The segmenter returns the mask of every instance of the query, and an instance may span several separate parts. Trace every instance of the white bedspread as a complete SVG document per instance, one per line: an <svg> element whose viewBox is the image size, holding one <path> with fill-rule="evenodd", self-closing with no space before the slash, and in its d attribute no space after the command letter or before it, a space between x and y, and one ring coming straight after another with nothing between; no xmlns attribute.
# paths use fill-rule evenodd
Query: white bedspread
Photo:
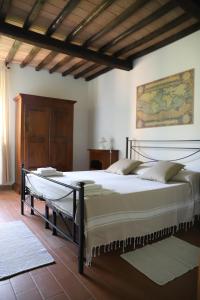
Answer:
<svg viewBox="0 0 200 300"><path fill-rule="evenodd" d="M65 172L63 177L56 178L57 181L70 184L72 181L85 180L93 180L98 184L102 185L103 189L110 190L110 193L105 194L91 195L85 197L85 237L87 261L90 261L92 256L92 249L97 248L103 245L107 245L120 240L126 240L131 237L142 237L169 227L177 226L181 223L189 222L193 220L195 214L199 214L199 205L194 204L200 202L199 187L199 178L192 174L187 174L176 180L180 180L183 182L172 182L165 184L153 181L140 179L137 175L120 175L104 172L106 171L81 171L79 172ZM70 198L57 200L56 199L63 197L69 192L67 188L53 184L30 174L29 179L32 186L41 194L46 198L50 198L56 207L66 212L72 213L72 201Z"/></svg>

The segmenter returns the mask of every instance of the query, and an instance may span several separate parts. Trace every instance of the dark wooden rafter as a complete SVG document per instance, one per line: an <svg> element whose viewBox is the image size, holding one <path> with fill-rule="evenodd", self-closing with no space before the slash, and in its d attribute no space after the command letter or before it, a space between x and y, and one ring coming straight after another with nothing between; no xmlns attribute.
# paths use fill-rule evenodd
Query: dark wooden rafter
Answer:
<svg viewBox="0 0 200 300"><path fill-rule="evenodd" d="M124 60L112 57L108 55L102 54L90 49L86 49L78 45L73 44L62 41L31 31L27 31L17 26L3 22L0 22L0 32L6 36L11 38L15 38L22 42L29 43L35 46L57 52L63 53L72 56L74 56L108 66L112 68L117 68L121 69L128 70L132 69L132 63L128 62Z"/></svg>
<svg viewBox="0 0 200 300"><path fill-rule="evenodd" d="M135 13L140 9L147 3L150 1L148 0L137 0L136 2L132 4L121 14L109 23L99 31L92 36L84 42L83 46L86 47L90 46L93 42L100 38L107 33L119 25L124 21L128 19L129 17Z"/></svg>
<svg viewBox="0 0 200 300"><path fill-rule="evenodd" d="M66 56L68 57L65 57L52 67L49 71L51 73L55 72L57 70L63 66L68 63L75 58L71 56Z"/></svg>
<svg viewBox="0 0 200 300"><path fill-rule="evenodd" d="M5 20L6 17L11 3L11 0L2 0L0 3L0 19L1 21Z"/></svg>
<svg viewBox="0 0 200 300"><path fill-rule="evenodd" d="M8 66L12 61L20 46L21 46L21 42L15 40L11 48L10 49L8 54L5 60L5 65ZM2 0L0 3L0 21L4 21L5 20L9 9L11 4L11 0Z"/></svg>
<svg viewBox="0 0 200 300"><path fill-rule="evenodd" d="M154 31L142 38L122 48L116 52L115 51L114 56L119 56L124 54L133 49L145 44L146 43L163 34L169 31L179 25L190 19L190 15L188 13L184 13L184 14L175 19L171 21Z"/></svg>
<svg viewBox="0 0 200 300"><path fill-rule="evenodd" d="M174 2L178 4L183 10L190 14L191 17L194 17L200 21L200 3L199 1L189 0L174 0Z"/></svg>
<svg viewBox="0 0 200 300"><path fill-rule="evenodd" d="M61 68L64 69L63 76L73 74L75 79L83 77L88 81L93 79L115 68L126 70L132 69L134 60L184 37L200 29L200 4L199 0L170 0L152 12L147 16L142 18L135 24L131 26L104 45L97 51L90 48L96 40L100 39L109 32L132 16L138 11L151 2L148 0L135 0L119 15L113 18L108 24L92 35L84 42L82 46L75 43L71 43L89 24L117 0L99 0L95 7L74 29L66 38L64 42L51 36L58 28L66 17L73 11L81 0L67 0L64 7L52 22L44 34L41 34L30 30L30 27L37 18L43 6L48 0L33 0L33 5L24 22L22 27L10 24L7 16L12 0L0 0L0 33L14 39L13 45L12 45L5 61L6 65L11 63L22 43L28 43L34 46L21 64L21 67L27 66L42 48L50 50L49 54L37 65L36 70L39 71L52 61L60 52L67 55L54 65L48 72L52 73ZM164 24L162 23L160 27L135 41L133 41L129 44L126 38L146 27L153 22L162 20L163 16L168 14L177 6L183 10L182 15L178 16ZM124 43L123 47L113 53L112 48L123 40ZM187 21L192 19L196 23L192 25ZM107 55L106 52L111 49L112 55ZM179 29L182 23L185 28L186 29ZM80 58L78 63L75 57ZM126 59L122 58L124 54ZM74 61L68 65L73 59Z"/></svg>
<svg viewBox="0 0 200 300"><path fill-rule="evenodd" d="M7 67L12 61L16 53L21 45L21 42L20 42L16 40L15 40L5 60L5 63Z"/></svg>
<svg viewBox="0 0 200 300"><path fill-rule="evenodd" d="M42 48L37 47L33 47L29 53L25 58L20 65L21 68L23 68L29 64L39 52L41 49Z"/></svg>
<svg viewBox="0 0 200 300"><path fill-rule="evenodd" d="M160 8L154 12L137 23L129 28L119 35L112 40L108 43L102 46L99 50L99 52L103 53L124 39L131 34L143 28L149 24L160 18L162 16L166 14L178 5L174 2L168 2L168 3L164 5Z"/></svg>
<svg viewBox="0 0 200 300"><path fill-rule="evenodd" d="M66 16L74 9L79 2L81 0L70 0L51 24L48 28L46 32L46 36L49 36L53 34L61 24ZM36 12L39 13L40 9L46 0L42 0L44 1L36 1L34 6L36 10L32 9L31 11L25 22L24 29L28 29L31 25L31 24L36 17ZM21 65L23 67L24 67L34 59L34 58L38 53L41 48L37 47L34 47ZM35 69L39 68L40 69L49 63L51 59L52 59L56 56L54 56L55 52L53 51L42 61Z"/></svg>
<svg viewBox="0 0 200 300"><path fill-rule="evenodd" d="M39 13L41 8L45 2L47 0L36 0L30 12L26 18L25 23L24 21L23 29L28 30L34 21L37 17ZM7 61L6 59L6 65L7 65L12 62L12 60L17 51L21 45L22 43L18 41L15 41L11 50L11 54L10 56L8 55L10 59ZM21 67L25 67L31 60L31 58L33 59L35 55L39 52L38 49L38 47L33 47L36 49L32 49L28 56L25 59L21 64Z"/></svg>
<svg viewBox="0 0 200 300"><path fill-rule="evenodd" d="M129 45L125 47L114 53L114 56L119 56L133 49L142 45L164 33L172 29L186 21L191 17L195 17L185 8L186 13L185 13L172 21L167 23L160 28L141 39L132 43ZM128 59L131 61L142 56L160 48L167 45L192 33L200 29L200 23L197 23L177 33L170 37L163 40L163 41L159 42L155 45L153 45L135 54L131 55ZM110 68L106 68L104 69L99 71L95 73L90 76L86 77L87 81L91 80L112 69ZM179 3L175 3L175 5L177 4ZM182 8L184 8L183 5ZM85 73L82 74L85 75Z"/></svg>
<svg viewBox="0 0 200 300"><path fill-rule="evenodd" d="M33 23L35 21L39 14L42 7L46 1L47 0L36 0L31 10L26 18L25 23L24 21L23 29L28 30Z"/></svg>
<svg viewBox="0 0 200 300"><path fill-rule="evenodd" d="M84 77L84 75L94 70L101 65L98 64L94 64L90 66L80 72L75 75L74 76L75 79L77 79L81 77Z"/></svg>
<svg viewBox="0 0 200 300"><path fill-rule="evenodd" d="M129 56L127 60L128 60L133 63L134 59L136 59L142 56L150 53L178 40L196 31L200 30L200 22L198 22L185 29L184 29L173 35L143 50L139 52ZM160 31L164 28L172 29L170 24L176 23L175 24L175 26L177 26L177 22L182 21L180 20L186 21L188 14L186 13L181 16L170 22L154 32L152 32L152 33L147 36L149 41L150 35L152 35L152 40L153 38L153 34L154 36L159 29ZM91 80L109 71L113 69L112 68L106 67L105 69L98 71L95 73L85 78L87 82L88 81ZM146 37L143 38L135 42L135 46L138 47L141 42L141 46L143 44L142 40L147 38ZM117 53L116 51L115 56ZM148 40L144 41L147 42L147 41Z"/></svg>
<svg viewBox="0 0 200 300"><path fill-rule="evenodd" d="M85 63L86 65L86 61L85 60L81 60L81 61L77 63L62 73L62 76L65 76L69 74L83 66Z"/></svg>
<svg viewBox="0 0 200 300"><path fill-rule="evenodd" d="M107 67L93 74L88 76L88 77L85 78L86 81L89 81L107 72L113 69L111 68Z"/></svg>
<svg viewBox="0 0 200 300"><path fill-rule="evenodd" d="M69 15L72 11L77 5L80 1L81 0L70 0L65 6L62 10L54 20L48 28L46 32L47 37L48 36L51 36L57 29L62 23L64 19L65 19L67 15Z"/></svg>
<svg viewBox="0 0 200 300"><path fill-rule="evenodd" d="M79 33L90 23L108 7L116 0L104 0L96 7L95 7L93 11L84 19L78 25L67 37L65 41L67 42L71 42L77 35Z"/></svg>
<svg viewBox="0 0 200 300"><path fill-rule="evenodd" d="M198 22L187 28L182 30L175 34L165 39L160 42L145 49L139 52L129 56L128 59L131 63L135 59L152 52L170 44L200 29L200 22ZM85 78L86 81L92 80L93 79L111 70L112 70L112 68L106 67L106 68L95 73Z"/></svg>
<svg viewBox="0 0 200 300"><path fill-rule="evenodd" d="M185 29L184 29L177 33L147 48L143 50L128 57L129 62L130 61L134 61L133 60L149 53L161 48L174 42L196 31L200 30L200 22L198 22Z"/></svg>
<svg viewBox="0 0 200 300"><path fill-rule="evenodd" d="M156 19L167 13L173 8L177 6L177 4L171 1L166 5L157 10L149 16L140 21L138 27L138 23L132 27L133 32L138 30L142 28L143 26L147 25L152 22ZM185 21L189 18L188 14L184 14L179 18L165 25L154 32L145 37L146 39L145 43L146 42L151 39L156 37L159 30L161 34L171 29ZM127 52L134 47L134 48L139 46L139 45L144 43L144 39L140 39L140 40L133 43L125 47L114 53L115 56L121 55L126 52ZM95 73L88 77L86 77L86 80L90 80L95 78L100 75L113 69L111 68L107 68L106 66L106 68ZM81 76L83 76L88 73L86 72L81 72ZM92 68L92 70L93 70L99 66L97 65ZM102 47L100 50L102 51Z"/></svg>
<svg viewBox="0 0 200 300"><path fill-rule="evenodd" d="M23 28L24 30L28 30L31 26L39 14L42 7L46 1L47 0L36 0L24 23ZM41 49L38 47L33 47L30 52L25 58L21 64L20 65L22 68L29 64L39 52Z"/></svg>
<svg viewBox="0 0 200 300"><path fill-rule="evenodd" d="M45 67L45 66L53 60L58 53L53 51L52 51L37 65L39 66L36 66L35 70L38 71Z"/></svg>

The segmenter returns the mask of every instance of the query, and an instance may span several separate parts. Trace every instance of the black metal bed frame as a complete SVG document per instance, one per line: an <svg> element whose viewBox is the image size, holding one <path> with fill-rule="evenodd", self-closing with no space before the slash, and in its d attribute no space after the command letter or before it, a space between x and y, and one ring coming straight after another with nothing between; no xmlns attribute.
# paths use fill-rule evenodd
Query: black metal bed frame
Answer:
<svg viewBox="0 0 200 300"><path fill-rule="evenodd" d="M144 157L137 149L162 149L181 150L193 150L194 152L183 157L176 159L170 160L173 161L180 160L193 156L198 153L200 153L200 146L198 147L193 147L175 146L163 146L165 145L158 146L157 147L158 143L175 143L173 142L180 143L189 143L194 142L200 143L200 140L188 140L190 139L182 140L151 140L137 139L131 138L133 139L129 139L129 137L126 137L126 158L132 158L132 153L135 152ZM158 161L157 159L146 157L148 159L151 161ZM156 143L156 145L149 145L151 146L146 145L146 143ZM137 144L140 143L145 143L145 145L143 144Z"/></svg>
<svg viewBox="0 0 200 300"><path fill-rule="evenodd" d="M50 178L44 177L31 171L24 168L24 165L22 165L21 172L21 214L24 215L24 204L30 207L32 216L36 212L41 218L45 220L45 228L49 228L49 225L51 225L53 234L56 235L58 232L68 240L77 245L79 250L78 253L78 272L83 275L84 269L84 206L84 183L80 181L79 186L75 186L62 183ZM25 178L27 174L33 174L46 180L65 187L71 190L71 192L73 195L73 214L74 215L70 216L72 221L73 227L72 235L71 236L67 234L57 226L57 211L46 202L46 200L30 191L25 182ZM194 150L195 152L188 156L191 156L198 152L200 153L200 147L185 147L163 146L155 146L137 145L138 142L150 142L154 143L165 142L200 142L200 140L146 140L130 139L126 136L126 158L132 158L132 152L139 148L150 148L169 149ZM34 198L40 199L45 201L45 215L44 215L34 207ZM76 236L76 228L77 226L75 222L77 203L77 193L78 191L79 209L78 232L78 242ZM49 216L49 206L53 212L53 222L50 221ZM26 195L30 195L30 203L26 200ZM153 159L149 160L158 161Z"/></svg>
<svg viewBox="0 0 200 300"><path fill-rule="evenodd" d="M24 168L24 165L22 165L21 172L21 214L24 215L24 204L30 207L32 216L36 212L41 218L45 220L45 228L49 228L49 225L51 225L53 231L53 235L56 235L58 232L68 240L77 245L79 250L78 253L78 272L83 275L84 269L84 183L82 182L79 183L79 186L75 186L62 183L50 178L44 177L31 171ZM25 180L27 174L33 174L48 181L52 182L70 189L73 194L73 215L71 218L73 224L73 228L72 237L66 233L57 226L57 212L50 206L48 204L44 199L36 194L32 193L26 185ZM44 215L34 207L34 198L40 199L45 201L45 215ZM76 239L76 227L75 220L77 204L77 193L78 191L79 209L78 234L78 242ZM53 223L49 219L49 206L53 211ZM30 195L30 203L26 200L26 195Z"/></svg>

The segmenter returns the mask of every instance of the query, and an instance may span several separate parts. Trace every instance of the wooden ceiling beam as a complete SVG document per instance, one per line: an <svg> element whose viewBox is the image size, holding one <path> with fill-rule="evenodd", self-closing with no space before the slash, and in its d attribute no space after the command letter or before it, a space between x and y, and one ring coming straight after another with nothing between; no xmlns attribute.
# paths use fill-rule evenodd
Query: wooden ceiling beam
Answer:
<svg viewBox="0 0 200 300"><path fill-rule="evenodd" d="M113 69L111 68L107 67L103 69L85 78L86 81L89 81L107 72Z"/></svg>
<svg viewBox="0 0 200 300"><path fill-rule="evenodd" d="M39 71L52 61L58 53L53 51L52 51L37 65L39 66L36 66L35 70L38 71Z"/></svg>
<svg viewBox="0 0 200 300"><path fill-rule="evenodd" d="M10 50L9 51L9 52L5 60L5 65L8 66L12 61L20 46L21 46L21 42L16 40L15 40Z"/></svg>
<svg viewBox="0 0 200 300"><path fill-rule="evenodd" d="M53 51L66 54L72 56L74 56L97 63L105 65L113 68L117 68L125 70L129 70L132 69L132 62L112 57L108 55L102 54L90 49L86 49L78 45L73 44L58 40L32 31L28 31L21 28L17 26L3 22L0 22L0 32L6 36L17 39L22 42L28 43L38 47L47 49Z"/></svg>
<svg viewBox="0 0 200 300"><path fill-rule="evenodd" d="M42 7L46 1L47 0L36 0L34 4L31 9L31 10L26 18L25 23L24 21L23 29L28 30L33 23L36 19L38 16L40 12Z"/></svg>
<svg viewBox="0 0 200 300"><path fill-rule="evenodd" d="M81 0L70 0L67 4L55 19L48 28L45 35L49 36L54 33L61 24L66 16L73 10L80 1ZM39 13L40 10L42 6L45 2L45 0L41 0L43 1L36 1L24 24L24 28L25 30L29 29L29 28ZM38 53L41 49L37 47L34 47L30 52L26 59L24 60L26 61L21 64L21 67L25 67ZM56 53L52 51L49 55L49 56L44 59L36 68L37 70L37 68L41 69L41 66L45 66L49 61L49 59L55 58L54 54Z"/></svg>
<svg viewBox="0 0 200 300"><path fill-rule="evenodd" d="M178 40L196 31L200 30L200 22L198 22L187 28L153 45L143 50L128 57L128 61L133 62L135 58L136 59L142 56L152 52ZM85 78L86 81L89 81L113 69L111 68L107 67ZM187 19L186 14L188 17L188 14L186 13L171 22L170 22L162 27L163 29L166 25L170 29L172 25L172 22L176 24L185 18ZM143 44L142 40L146 39L146 37L143 38L135 42L135 45L138 41L137 48L139 45L139 41ZM149 37L152 33L152 38L158 30L161 30L161 28L148 35L148 39L151 37ZM148 40L144 41L147 42L147 41Z"/></svg>
<svg viewBox="0 0 200 300"><path fill-rule="evenodd" d="M128 57L129 62L130 61L134 61L133 60L149 53L159 49L176 41L200 29L200 22L198 22L187 28L165 39L143 50Z"/></svg>
<svg viewBox="0 0 200 300"><path fill-rule="evenodd" d="M62 10L54 20L48 28L45 34L47 36L51 36L57 29L61 24L66 16L75 8L80 1L81 0L70 0L65 6ZM36 70L40 69L39 70L49 63L57 54L56 55L54 51L51 51L47 57L42 61L40 63L36 68ZM57 65L59 69L59 63L52 68L51 67L50 73L52 73L57 69ZM66 59L62 60L65 61L65 60Z"/></svg>
<svg viewBox="0 0 200 300"><path fill-rule="evenodd" d="M185 12L189 13L191 17L194 17L200 21L200 3L196 1L192 0L174 0L174 2L178 4Z"/></svg>
<svg viewBox="0 0 200 300"><path fill-rule="evenodd" d="M168 2L168 3L164 5L160 8L154 12L137 23L126 30L108 43L107 43L100 48L98 52L102 53L108 50L108 49L112 47L123 40L124 39L131 34L143 28L149 24L153 22L169 12L170 11L178 5L174 2Z"/></svg>
<svg viewBox="0 0 200 300"><path fill-rule="evenodd" d="M49 71L49 73L53 73L54 72L63 66L68 63L75 58L71 56L66 56L68 57L65 57L52 67Z"/></svg>
<svg viewBox="0 0 200 300"><path fill-rule="evenodd" d="M98 6L94 8L92 12L84 19L78 25L66 38L65 42L70 42L90 23L108 7L116 0L103 0Z"/></svg>
<svg viewBox="0 0 200 300"><path fill-rule="evenodd" d="M122 13L109 23L99 31L92 36L84 42L83 46L86 47L90 46L93 42L100 38L111 30L119 25L124 21L128 19L129 17L135 13L140 9L147 3L150 1L148 0L137 0L136 2L132 4Z"/></svg>
<svg viewBox="0 0 200 300"><path fill-rule="evenodd" d="M39 52L41 49L42 48L37 47L33 47L29 53L25 58L20 65L21 68L23 68L29 64Z"/></svg>
<svg viewBox="0 0 200 300"><path fill-rule="evenodd" d="M26 18L25 22L24 23L23 28L24 30L28 30L31 26L38 16L43 5L45 4L46 0L36 0L31 10ZM26 66L31 62L41 49L38 47L33 47L27 56L20 65L22 68Z"/></svg>
<svg viewBox="0 0 200 300"><path fill-rule="evenodd" d="M5 20L11 3L11 0L2 0L0 4L0 20L3 21Z"/></svg>
<svg viewBox="0 0 200 300"><path fill-rule="evenodd" d="M79 62L74 65L73 66L62 73L62 76L65 76L69 74L83 66L83 65L87 63L85 62L87 61L83 60Z"/></svg>
<svg viewBox="0 0 200 300"><path fill-rule="evenodd" d="M96 69L96 68L100 66L99 64L93 64L93 65L88 67L82 71L78 73L75 75L74 76L75 79L77 79L81 77L85 77L83 76L90 72Z"/></svg>
<svg viewBox="0 0 200 300"><path fill-rule="evenodd" d="M51 36L57 29L62 23L66 16L70 14L80 1L81 0L70 0L65 6L62 10L54 20L48 28L46 32L47 37L48 36Z"/></svg>
<svg viewBox="0 0 200 300"><path fill-rule="evenodd" d="M158 37L174 28L179 25L190 19L190 15L188 13L184 13L184 14L173 20L174 21L169 22L156 30L147 35L140 39L122 48L113 54L117 57L124 54L142 45L144 45L148 42L152 40L157 37Z"/></svg>

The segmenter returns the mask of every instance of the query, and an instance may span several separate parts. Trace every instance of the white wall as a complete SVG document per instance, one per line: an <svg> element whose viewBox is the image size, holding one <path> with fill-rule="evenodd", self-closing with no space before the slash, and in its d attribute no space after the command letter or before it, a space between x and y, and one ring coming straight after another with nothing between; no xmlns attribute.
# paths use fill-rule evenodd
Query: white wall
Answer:
<svg viewBox="0 0 200 300"><path fill-rule="evenodd" d="M102 136L106 138L113 137L115 141L115 149L121 150L121 156L125 155L125 137L127 136L139 139L200 139L200 57L200 31L195 33L167 46L145 56L137 60L135 63L134 69L128 72L119 70L114 70L107 73L90 82L89 83L90 111L90 121L93 125L93 129L90 133L89 141L91 147L98 147L98 141ZM140 129L136 129L135 125L136 115L136 86L153 81L191 68L195 68L195 86L194 109L194 124Z"/></svg>
<svg viewBox="0 0 200 300"><path fill-rule="evenodd" d="M22 69L17 65L12 65L9 71L9 90L10 112L10 136L11 152L12 174L12 183L14 180L15 140L15 103L12 99L19 93L23 93L44 96L66 99L76 100L74 118L74 160L73 165L75 170L88 169L88 155L87 151L88 145L88 91L86 82L82 79L76 80L71 76L63 77L59 74L50 74L45 70L38 72L36 72L33 68L29 67Z"/></svg>
<svg viewBox="0 0 200 300"><path fill-rule="evenodd" d="M125 136L147 139L196 139L200 138L200 119L199 115L200 109L200 61L199 57L200 49L200 31L191 35L141 58L136 61L134 69L130 71L113 70L88 83L81 79L75 81L71 76L63 77L59 74L50 74L44 70L37 73L33 68L29 67L22 69L17 65L13 65L9 71L10 84L9 93L9 97L11 112L10 136L13 177L12 181L14 181L14 159L15 137L15 104L13 100L14 96L18 93L22 93L76 100L78 101L75 105L74 132L74 170L82 170L88 168L88 158L87 147L99 147L99 141L101 137L110 138L114 138L114 148L119 149L121 158L125 155ZM135 129L136 86L153 81L191 68L195 68L195 88L194 111L194 124L141 129Z"/></svg>

